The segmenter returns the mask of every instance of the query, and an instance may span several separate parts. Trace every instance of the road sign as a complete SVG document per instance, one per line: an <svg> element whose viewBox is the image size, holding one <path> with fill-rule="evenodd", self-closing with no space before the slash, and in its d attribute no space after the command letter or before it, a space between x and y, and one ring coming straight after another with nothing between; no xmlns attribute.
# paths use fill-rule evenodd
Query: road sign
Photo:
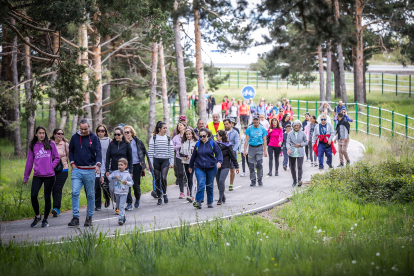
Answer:
<svg viewBox="0 0 414 276"><path fill-rule="evenodd" d="M253 99L255 97L256 93L255 89L253 89L255 88L249 85L245 85L247 86L244 86L241 92L242 96L245 100Z"/></svg>

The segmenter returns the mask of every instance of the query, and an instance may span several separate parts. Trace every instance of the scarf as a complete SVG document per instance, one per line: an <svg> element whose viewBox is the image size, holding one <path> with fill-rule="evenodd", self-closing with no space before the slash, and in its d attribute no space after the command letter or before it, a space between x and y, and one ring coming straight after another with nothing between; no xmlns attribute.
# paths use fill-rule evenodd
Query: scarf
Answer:
<svg viewBox="0 0 414 276"><path fill-rule="evenodd" d="M338 136L338 140L340 140L341 139L340 134L340 127L341 125L345 126L348 131L349 134L350 130L350 125L348 121L343 117L339 122L338 120L338 123L336 127L336 133Z"/></svg>

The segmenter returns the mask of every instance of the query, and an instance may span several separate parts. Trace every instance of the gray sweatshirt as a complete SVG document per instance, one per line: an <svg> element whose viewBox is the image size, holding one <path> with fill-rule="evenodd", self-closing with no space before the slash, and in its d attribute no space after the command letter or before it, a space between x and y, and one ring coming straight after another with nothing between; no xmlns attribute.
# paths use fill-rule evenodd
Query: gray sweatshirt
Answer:
<svg viewBox="0 0 414 276"><path fill-rule="evenodd" d="M237 131L233 129L230 131L226 131L227 135L229 139L229 141L232 145L233 151L237 152L237 151L239 147L239 135Z"/></svg>
<svg viewBox="0 0 414 276"><path fill-rule="evenodd" d="M126 195L127 195L129 191L129 187L133 186L133 181L128 171L121 172L117 170L111 173L108 178L111 182L110 185L115 188L113 190L115 194ZM119 180L115 179L115 176L119 176ZM125 184L121 183L125 180L128 182Z"/></svg>
<svg viewBox="0 0 414 276"><path fill-rule="evenodd" d="M296 138L295 131L291 131L287 136L286 148L287 150L291 149L291 154L290 152L289 156L294 156L295 149L297 149L298 153L298 157L304 157L305 152L303 147L308 145L308 142L306 134L301 130L300 129L297 133L297 137ZM296 144L300 144L302 146L298 148L294 148Z"/></svg>
<svg viewBox="0 0 414 276"><path fill-rule="evenodd" d="M348 130L344 125L340 125L339 128L339 135L342 141L342 139L350 138ZM335 139L338 139L338 133L335 137Z"/></svg>

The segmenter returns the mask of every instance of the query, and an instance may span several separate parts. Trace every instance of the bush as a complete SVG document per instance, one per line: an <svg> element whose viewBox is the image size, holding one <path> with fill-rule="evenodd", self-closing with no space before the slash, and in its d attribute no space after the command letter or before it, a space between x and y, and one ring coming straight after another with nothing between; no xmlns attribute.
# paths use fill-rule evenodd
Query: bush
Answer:
<svg viewBox="0 0 414 276"><path fill-rule="evenodd" d="M363 162L357 163L353 166L338 170L332 170L324 174L319 174L312 176L311 185L326 185L334 189L339 189L350 192L354 194L363 201L380 203L387 202L396 202L403 203L414 202L414 160L410 159L405 161L398 161L390 157L389 160L374 165Z"/></svg>

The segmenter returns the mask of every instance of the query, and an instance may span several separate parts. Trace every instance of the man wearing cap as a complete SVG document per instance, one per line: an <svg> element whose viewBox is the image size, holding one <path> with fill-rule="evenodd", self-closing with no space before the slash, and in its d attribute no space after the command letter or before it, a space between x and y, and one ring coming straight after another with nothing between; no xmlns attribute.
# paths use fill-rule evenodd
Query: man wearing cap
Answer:
<svg viewBox="0 0 414 276"><path fill-rule="evenodd" d="M248 154L248 164L250 172L250 178L251 182L250 186L256 186L256 178L255 167L257 170L257 182L259 186L263 185L262 179L263 177L263 156L267 157L267 132L265 128L260 125L259 116L257 114L253 116L253 125L248 127L245 132L246 138L244 145L244 154L245 158ZM247 145L249 145L249 149L247 153Z"/></svg>
<svg viewBox="0 0 414 276"><path fill-rule="evenodd" d="M239 134L233 127L233 122L228 118L224 120L223 121L225 128L226 133L228 137L229 141L232 146L234 152L234 156L237 156L237 151L239 147ZM233 186L235 175L235 164L232 163L230 167L230 180L229 191L233 191Z"/></svg>
<svg viewBox="0 0 414 276"><path fill-rule="evenodd" d="M216 135L218 130L224 130L225 128L223 122L220 121L220 116L218 113L214 113L212 116L213 121L209 123L208 123L207 127L212 133L214 137L214 140L216 140Z"/></svg>

